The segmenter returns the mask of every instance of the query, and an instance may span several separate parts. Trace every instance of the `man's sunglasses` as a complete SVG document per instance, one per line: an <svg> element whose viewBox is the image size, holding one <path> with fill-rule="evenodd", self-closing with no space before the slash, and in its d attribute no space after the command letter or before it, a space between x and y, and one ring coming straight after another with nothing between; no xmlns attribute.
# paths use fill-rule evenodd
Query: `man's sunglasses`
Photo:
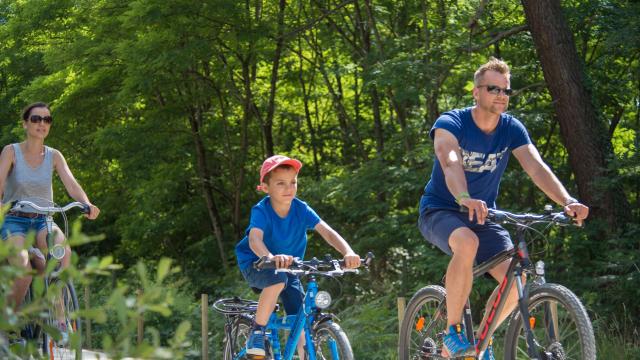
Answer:
<svg viewBox="0 0 640 360"><path fill-rule="evenodd" d="M513 93L513 89L509 88L500 88L499 86L491 85L479 85L478 88L485 87L487 88L487 92L488 92L494 95L498 95L502 93L506 96L511 96Z"/></svg>
<svg viewBox="0 0 640 360"><path fill-rule="evenodd" d="M43 122L47 124L51 124L53 120L51 116L43 116L45 117L38 115L31 115L28 119L32 122L30 123L38 123Z"/></svg>

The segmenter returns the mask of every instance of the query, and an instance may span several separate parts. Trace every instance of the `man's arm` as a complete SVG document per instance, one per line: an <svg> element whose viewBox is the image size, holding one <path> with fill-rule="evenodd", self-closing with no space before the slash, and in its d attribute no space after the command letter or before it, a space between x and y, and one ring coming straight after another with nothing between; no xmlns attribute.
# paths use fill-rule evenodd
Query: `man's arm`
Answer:
<svg viewBox="0 0 640 360"><path fill-rule="evenodd" d="M530 143L519 147L512 151L514 155L536 186L546 194L550 198L558 204L563 206L566 213L576 218L577 223L582 225L582 221L588 216L589 211L588 207L580 203L574 198L570 196L568 192L546 163L542 159L536 147Z"/></svg>
<svg viewBox="0 0 640 360"><path fill-rule="evenodd" d="M345 262L346 268L357 268L360 264L360 257L354 252L346 241L340 236L338 232L333 229L324 221L320 221L314 228L322 237L328 243L343 255Z"/></svg>
<svg viewBox="0 0 640 360"><path fill-rule="evenodd" d="M462 157L459 144L455 136L447 130L439 128L435 130L434 139L434 145L435 153L439 161L444 174L445 180L447 187L458 203L468 208L470 222L476 216L478 223L483 224L488 213L488 209L484 201L471 198L468 191L466 179L462 162Z"/></svg>

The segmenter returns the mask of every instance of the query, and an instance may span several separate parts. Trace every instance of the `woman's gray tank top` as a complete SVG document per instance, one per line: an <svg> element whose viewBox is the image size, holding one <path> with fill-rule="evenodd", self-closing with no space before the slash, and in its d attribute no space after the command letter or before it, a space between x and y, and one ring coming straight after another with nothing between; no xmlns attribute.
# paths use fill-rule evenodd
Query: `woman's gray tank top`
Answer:
<svg viewBox="0 0 640 360"><path fill-rule="evenodd" d="M53 202L52 178L53 174L53 149L46 146L44 148L44 160L38 167L32 168L25 160L20 145L16 143L12 145L14 149L15 157L14 165L10 171L6 180L2 203L4 204L15 201L24 200L31 201L40 206L51 206ZM24 209L25 213L30 210Z"/></svg>

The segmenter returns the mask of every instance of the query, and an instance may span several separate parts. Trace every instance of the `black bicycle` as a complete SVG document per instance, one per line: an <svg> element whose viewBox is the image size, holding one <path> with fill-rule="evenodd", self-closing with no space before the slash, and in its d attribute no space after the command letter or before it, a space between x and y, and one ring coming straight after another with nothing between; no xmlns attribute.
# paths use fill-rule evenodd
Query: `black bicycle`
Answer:
<svg viewBox="0 0 640 360"><path fill-rule="evenodd" d="M71 281L64 281L59 277L60 261L65 255L66 250L63 244L54 244L53 215L57 213L61 214L64 221L64 235L68 240L68 224L66 216L66 212L74 208L80 208L83 213L89 213L89 207L85 204L78 202L72 202L63 207L55 206L43 207L29 201L19 201L12 205L12 211L21 211L28 209L44 215L47 228L46 242L49 251L44 255L34 248L29 250L37 257L44 257L47 264L47 269L44 273L43 280L43 291L38 291L32 282L22 305L23 311L29 311L30 307L36 297L44 297L46 302L45 312L41 312L36 321L26 325L21 334L28 341L34 341L43 355L52 360L57 359L71 359L73 352L70 348L69 339L74 334L81 335L81 322L75 314L79 309L79 305L74 285Z"/></svg>
<svg viewBox="0 0 640 360"><path fill-rule="evenodd" d="M506 300L505 291L516 283L518 294L518 306L509 317L504 342L504 359L566 360L570 359L589 360L596 359L596 348L592 324L584 307L576 295L564 286L546 282L544 276L544 264L541 260L534 264L530 260L526 242L526 233L535 224L566 226L572 223L572 219L559 212L554 214L549 206L544 214L515 214L504 211L489 210L488 220L498 223L515 225L515 245L513 249L501 253L473 268L474 278L484 275L492 268L508 259L512 259L507 275L502 282L485 326L479 331L476 348L476 358L481 358L497 326L495 320L502 311ZM445 297L445 289L438 285L429 285L418 290L408 303L400 331L399 360L442 359L443 338L447 323ZM468 299L463 312L463 323L470 344L476 343L470 305ZM527 275L529 279L524 285L522 275Z"/></svg>

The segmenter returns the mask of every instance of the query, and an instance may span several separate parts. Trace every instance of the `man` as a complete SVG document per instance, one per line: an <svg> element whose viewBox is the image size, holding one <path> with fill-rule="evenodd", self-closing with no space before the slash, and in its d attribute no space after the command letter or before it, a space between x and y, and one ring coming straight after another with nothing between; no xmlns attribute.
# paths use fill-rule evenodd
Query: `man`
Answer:
<svg viewBox="0 0 640 360"><path fill-rule="evenodd" d="M510 71L508 65L500 60L492 58L477 70L474 76L473 96L476 102L475 106L446 112L438 118L430 132L433 139L436 157L431 176L420 202L419 228L426 239L452 257L447 269L445 284L447 295L448 332L444 339L446 355L454 357L474 354L474 346L468 342L460 325L464 304L471 291L473 279L472 270L474 262L480 263L513 246L507 231L495 223L485 222L489 208L494 208L500 181L511 151L536 185L580 224L588 216L589 208L572 197L541 158L536 148L531 142L523 124L515 118L505 113L512 91L510 87ZM509 292L504 311L497 320L499 325L517 305L517 291L513 286ZM499 282L505 277L510 261L506 260L488 272ZM487 349L482 359L493 359L492 349ZM459 212L461 206L468 208L468 213Z"/></svg>

